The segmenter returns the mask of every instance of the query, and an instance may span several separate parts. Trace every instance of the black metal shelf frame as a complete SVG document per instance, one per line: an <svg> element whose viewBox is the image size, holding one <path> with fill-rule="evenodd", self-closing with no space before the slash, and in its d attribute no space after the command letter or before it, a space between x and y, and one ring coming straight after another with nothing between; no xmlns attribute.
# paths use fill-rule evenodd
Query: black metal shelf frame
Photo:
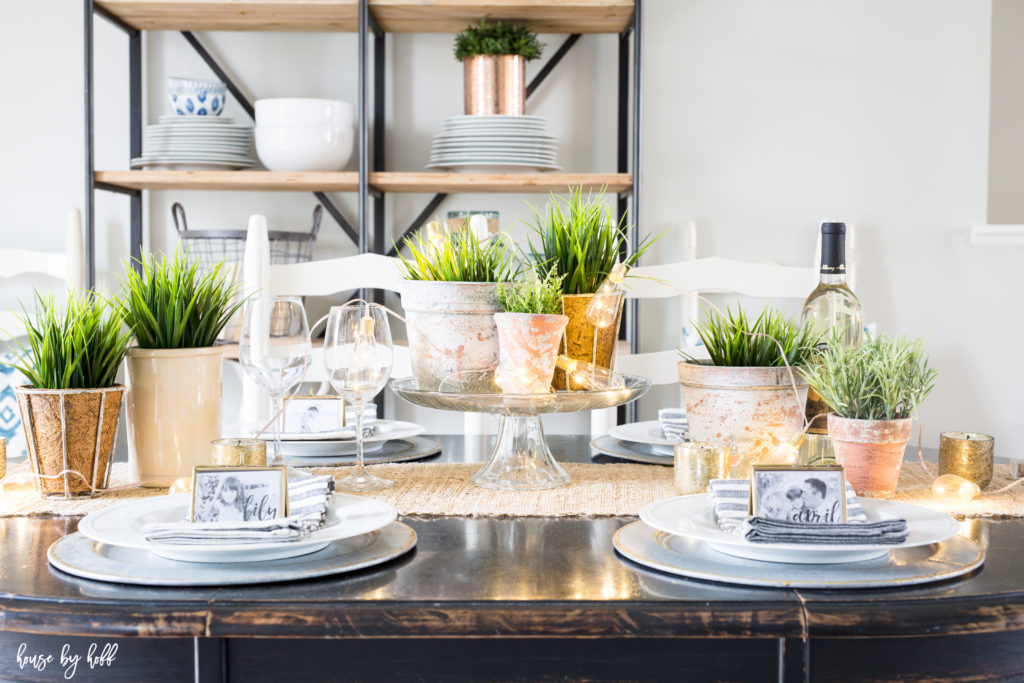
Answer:
<svg viewBox="0 0 1024 683"><path fill-rule="evenodd" d="M313 192L315 197L362 253L395 254L385 241L384 193L370 189L369 178L371 171L385 171L385 42L386 36L372 15L368 0L360 0L358 20L358 213L355 227L324 192ZM85 216L86 283L91 288L95 283L95 191L100 190L126 194L130 199L130 254L135 264L143 255L142 191L95 181L93 58L94 16L99 15L125 32L129 42L130 156L139 157L142 150L142 33L91 0L84 0L84 42L85 90L84 113L86 179ZM642 81L642 0L635 0L633 17L629 26L618 35L617 172L626 173L632 168L631 190L617 194L617 216L637 227L631 231L631 249L638 246L641 221ZM191 31L180 31L185 39L228 89L250 117L254 117L253 105L234 81ZM527 98L532 95L580 38L581 34L570 34L527 86ZM628 302L623 332L635 354L639 351L639 321L637 301ZM438 192L394 242L398 244L428 218L448 196ZM370 71L368 44L370 33L373 37L372 65L373 99L369 97ZM369 126L371 115L373 123L372 156ZM370 230L370 200L372 194L372 240Z"/></svg>

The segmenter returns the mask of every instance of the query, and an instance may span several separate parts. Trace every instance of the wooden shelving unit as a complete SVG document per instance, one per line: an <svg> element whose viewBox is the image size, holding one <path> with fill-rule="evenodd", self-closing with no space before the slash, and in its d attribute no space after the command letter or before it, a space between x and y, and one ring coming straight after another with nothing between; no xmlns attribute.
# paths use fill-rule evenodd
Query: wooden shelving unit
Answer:
<svg viewBox="0 0 1024 683"><path fill-rule="evenodd" d="M369 0L369 8L383 32L456 32L484 17L512 19L545 33L620 33L628 27L634 8L633 0ZM97 5L133 28L140 30L325 31L353 32L358 30L358 0L252 0L246 3L235 0L96 0Z"/></svg>
<svg viewBox="0 0 1024 683"><path fill-rule="evenodd" d="M133 190L287 191L336 192L358 192L358 172L324 173L320 172L286 173L263 171L168 171L136 170L132 171L99 171L94 174L97 183ZM370 174L369 185L374 191L403 193L534 193L563 192L570 187L582 186L587 190L607 189L611 194L630 190L632 183L630 174L547 173L525 174L398 172L375 172Z"/></svg>

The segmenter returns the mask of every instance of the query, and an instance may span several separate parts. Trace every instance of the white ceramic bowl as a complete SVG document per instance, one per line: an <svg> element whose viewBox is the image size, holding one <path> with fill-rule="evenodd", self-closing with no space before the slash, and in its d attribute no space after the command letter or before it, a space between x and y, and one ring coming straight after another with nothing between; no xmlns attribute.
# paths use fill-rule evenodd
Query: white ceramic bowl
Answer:
<svg viewBox="0 0 1024 683"><path fill-rule="evenodd" d="M353 149L354 133L350 127L344 128L329 126L257 125L254 130L256 150L260 160L266 168L272 171L292 172L307 171L341 171L350 158Z"/></svg>
<svg viewBox="0 0 1024 683"><path fill-rule="evenodd" d="M257 126L274 125L329 126L340 128L351 128L354 123L354 106L350 103L337 100L302 98L273 98L257 100L255 104L255 121Z"/></svg>

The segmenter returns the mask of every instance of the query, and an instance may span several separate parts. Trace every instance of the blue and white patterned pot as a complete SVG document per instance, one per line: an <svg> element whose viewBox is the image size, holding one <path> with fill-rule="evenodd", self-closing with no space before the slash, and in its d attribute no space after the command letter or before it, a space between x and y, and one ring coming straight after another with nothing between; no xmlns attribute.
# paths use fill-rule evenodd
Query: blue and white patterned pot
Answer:
<svg viewBox="0 0 1024 683"><path fill-rule="evenodd" d="M168 79L168 87L169 99L173 113L183 116L219 116L223 111L227 89L223 83L217 82L178 78L173 77Z"/></svg>

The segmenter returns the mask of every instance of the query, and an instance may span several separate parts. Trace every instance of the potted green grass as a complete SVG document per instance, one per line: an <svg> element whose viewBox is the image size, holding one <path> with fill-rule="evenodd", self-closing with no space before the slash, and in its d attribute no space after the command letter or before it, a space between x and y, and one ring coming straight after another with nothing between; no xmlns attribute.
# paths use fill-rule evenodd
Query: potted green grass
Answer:
<svg viewBox="0 0 1024 683"><path fill-rule="evenodd" d="M542 278L553 272L563 275L563 312L569 319L565 334L564 353L573 359L587 361L606 368L611 368L621 320L621 304L613 324L598 330L586 320L586 311L592 297L619 260L632 267L660 235L643 239L637 249L621 259L629 244L629 229L624 222L615 220L613 210L603 191L585 196L581 188L571 188L567 198L552 194L543 214L534 208L532 228L539 242L535 245L531 239L528 244L529 259ZM564 373L559 369L554 375L555 388L566 389Z"/></svg>
<svg viewBox="0 0 1024 683"><path fill-rule="evenodd" d="M829 339L819 362L804 370L808 382L832 411L828 416L828 432L833 444L837 461L846 469L846 476L858 494L879 497L891 497L895 491L907 443L911 437L913 417L921 404L933 389L937 371L930 368L922 340L911 341L878 335L855 348L847 348L839 338Z"/></svg>
<svg viewBox="0 0 1024 683"><path fill-rule="evenodd" d="M552 271L542 278L537 277L498 287L498 302L502 312L494 314L499 339L500 363L495 380L505 394L549 393L562 338L568 319L561 311L561 283L564 278Z"/></svg>
<svg viewBox="0 0 1024 683"><path fill-rule="evenodd" d="M756 319L751 320L741 307L734 311L705 310L703 319L693 324L711 360L697 360L685 354L678 364L678 373L684 396L690 438L694 441L724 441L731 445L730 476L745 478L752 464L784 464L788 454L778 448L802 430L808 386L803 374L815 348L817 338L810 328L767 306Z"/></svg>
<svg viewBox="0 0 1024 683"><path fill-rule="evenodd" d="M543 45L534 33L524 26L504 23L500 19L492 25L482 18L479 25L467 27L464 31L456 36L454 50L456 59L463 63L465 115L525 115L526 86L525 82L526 62L537 59L542 55Z"/></svg>
<svg viewBox="0 0 1024 683"><path fill-rule="evenodd" d="M401 293L402 305L406 312L412 369L419 388L429 390L462 390L493 391L493 371L499 361L499 346L493 314L498 312L497 284L512 281L518 271L513 251L502 234L482 242L472 229L453 232L441 229L437 223L433 223L405 240L404 245L410 255L401 257L400 271L405 281Z"/></svg>
<svg viewBox="0 0 1024 683"><path fill-rule="evenodd" d="M86 292L72 291L64 306L57 305L52 297L36 294L35 316L22 316L28 342L21 350L22 364L13 365L28 378L30 385L16 388L31 469L35 474L55 478L35 479L35 489L46 496L91 495L92 489L106 487L118 425L124 387L116 382L116 375L130 338L107 303Z"/></svg>
<svg viewBox="0 0 1024 683"><path fill-rule="evenodd" d="M142 260L140 273L126 265L121 295L116 304L120 315L138 344L126 351L127 414L129 461L136 479L150 486L166 486L191 473L194 466L208 461L212 441L219 438L223 348L214 345L222 329L243 303L236 300L238 287L230 283L228 270L223 263L202 271L197 263L190 264L180 248L171 256L151 256Z"/></svg>

